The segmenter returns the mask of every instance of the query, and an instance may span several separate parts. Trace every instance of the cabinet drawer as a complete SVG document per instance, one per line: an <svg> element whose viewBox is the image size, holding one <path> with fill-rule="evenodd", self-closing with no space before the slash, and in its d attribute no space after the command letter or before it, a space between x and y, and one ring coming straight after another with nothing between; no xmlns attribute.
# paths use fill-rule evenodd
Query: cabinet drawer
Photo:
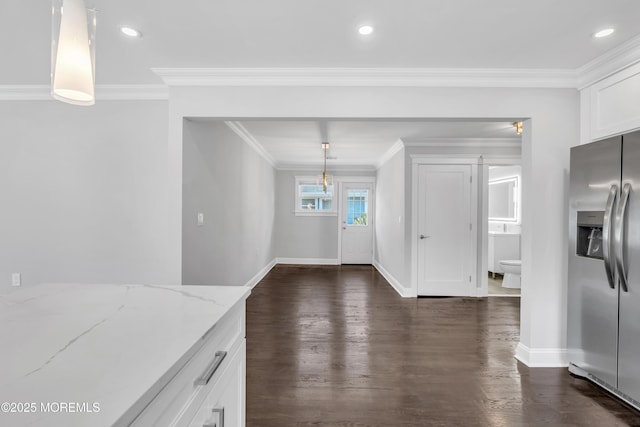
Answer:
<svg viewBox="0 0 640 427"><path fill-rule="evenodd" d="M229 365L233 356L244 343L245 333L245 304L242 300L226 314L202 339L194 350L194 354L152 401L133 422L132 426L182 426L188 423ZM223 357L222 352L227 352Z"/></svg>
<svg viewBox="0 0 640 427"><path fill-rule="evenodd" d="M246 353L246 342L243 342L234 355L226 369L205 398L200 408L191 421L189 427L245 427L245 385Z"/></svg>

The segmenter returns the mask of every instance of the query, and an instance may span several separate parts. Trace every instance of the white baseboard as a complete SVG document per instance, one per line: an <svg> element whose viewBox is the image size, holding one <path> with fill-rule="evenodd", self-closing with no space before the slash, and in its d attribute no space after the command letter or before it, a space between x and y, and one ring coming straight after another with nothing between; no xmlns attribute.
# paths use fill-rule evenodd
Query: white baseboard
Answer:
<svg viewBox="0 0 640 427"><path fill-rule="evenodd" d="M313 258L277 258L276 260L277 264L289 264L312 265L340 265L339 260L337 259Z"/></svg>
<svg viewBox="0 0 640 427"><path fill-rule="evenodd" d="M373 265L378 271L390 284L399 295L405 298L415 297L415 295L411 295L411 289L406 288L390 273L376 260L374 260Z"/></svg>
<svg viewBox="0 0 640 427"><path fill-rule="evenodd" d="M530 348L520 342L516 349L515 358L529 367L568 367L568 363L567 350L558 348Z"/></svg>
<svg viewBox="0 0 640 427"><path fill-rule="evenodd" d="M253 289L270 271L276 264L278 260L274 259L267 265L262 269L244 285Z"/></svg>

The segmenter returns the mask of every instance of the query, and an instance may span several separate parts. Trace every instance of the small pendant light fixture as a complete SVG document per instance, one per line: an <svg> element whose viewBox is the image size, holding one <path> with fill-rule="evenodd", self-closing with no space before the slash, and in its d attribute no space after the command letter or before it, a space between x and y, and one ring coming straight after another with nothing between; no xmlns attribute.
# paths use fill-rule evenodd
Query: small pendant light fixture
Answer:
<svg viewBox="0 0 640 427"><path fill-rule="evenodd" d="M321 144L324 156L324 161L322 177L322 184L323 190L326 194L327 193L327 189L329 185L333 185L333 178L327 174L326 164L327 160L327 152L329 148L329 143L327 142L322 142L322 144Z"/></svg>
<svg viewBox="0 0 640 427"><path fill-rule="evenodd" d="M517 121L512 123L516 131L517 136L518 135L521 135L523 130L523 124L521 121Z"/></svg>
<svg viewBox="0 0 640 427"><path fill-rule="evenodd" d="M96 15L95 10L87 10L84 0L52 0L52 22L51 93L54 98L60 101L76 105L93 105L95 101L95 45Z"/></svg>

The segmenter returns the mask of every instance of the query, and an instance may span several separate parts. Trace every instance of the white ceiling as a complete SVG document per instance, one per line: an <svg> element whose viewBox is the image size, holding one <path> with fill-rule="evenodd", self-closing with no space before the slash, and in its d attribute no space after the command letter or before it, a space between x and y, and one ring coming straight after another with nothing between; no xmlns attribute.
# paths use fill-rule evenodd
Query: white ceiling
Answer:
<svg viewBox="0 0 640 427"><path fill-rule="evenodd" d="M640 1L636 0L322 0L135 0L85 0L88 6L99 10L96 50L96 81L98 85L157 85L163 82L151 68L371 68L576 70L605 53L640 35ZM456 137L501 138L514 136L510 123L385 121L244 121L240 123L279 165L316 163L321 161L322 126L326 126L334 164L373 165L399 139L451 138ZM3 53L0 85L49 85L51 24L49 0L1 0L0 5L0 49ZM134 26L144 34L140 39L128 39L119 32L120 25ZM610 25L617 31L606 39L593 39L592 33ZM359 36L357 26L371 24L376 28L371 37Z"/></svg>
<svg viewBox="0 0 640 427"><path fill-rule="evenodd" d="M231 122L231 128L240 130L239 134L263 147L278 168L292 168L323 165L322 141L330 142L327 162L328 168L349 166L354 167L375 166L394 145L399 140L408 143L424 143L441 144L450 142L452 138L470 140L480 144L489 140L505 142L511 144L519 144L520 140L511 122L486 122L416 120L245 120Z"/></svg>
<svg viewBox="0 0 640 427"><path fill-rule="evenodd" d="M215 68L264 67L371 67L576 69L611 49L640 34L640 0L400 0L179 0L86 0L87 5L98 8L96 84L158 84L162 82L150 68L211 67ZM0 5L0 51L4 52L0 72L0 85L45 85L49 83L51 26L49 0L1 0ZM119 25L133 25L143 32L143 38L136 40L128 39L119 32ZM593 31L612 25L617 29L612 37L596 40L591 37ZM376 31L368 38L359 35L355 29L364 22L373 25Z"/></svg>

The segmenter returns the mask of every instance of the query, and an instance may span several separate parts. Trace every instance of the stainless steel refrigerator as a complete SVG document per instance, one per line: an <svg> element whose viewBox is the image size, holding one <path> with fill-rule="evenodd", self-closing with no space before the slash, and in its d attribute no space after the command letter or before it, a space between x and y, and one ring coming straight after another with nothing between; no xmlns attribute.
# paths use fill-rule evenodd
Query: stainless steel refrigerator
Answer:
<svg viewBox="0 0 640 427"><path fill-rule="evenodd" d="M607 389L640 410L640 132L636 132L572 148L570 170L570 236L568 306L568 348L569 370L574 374L588 379Z"/></svg>

